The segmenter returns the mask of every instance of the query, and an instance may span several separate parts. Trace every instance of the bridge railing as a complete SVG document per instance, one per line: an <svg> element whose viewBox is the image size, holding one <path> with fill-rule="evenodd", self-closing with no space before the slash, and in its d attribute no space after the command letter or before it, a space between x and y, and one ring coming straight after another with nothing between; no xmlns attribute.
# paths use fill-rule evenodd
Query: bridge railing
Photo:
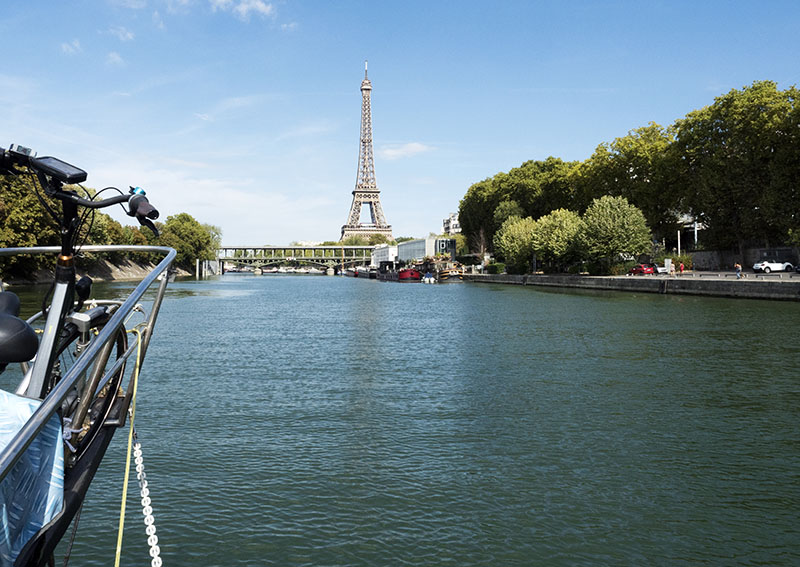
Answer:
<svg viewBox="0 0 800 567"><path fill-rule="evenodd" d="M374 246L351 246L321 245L319 246L221 246L217 251L217 260L252 264L269 264L287 262L308 262L322 264L338 264L369 263Z"/></svg>

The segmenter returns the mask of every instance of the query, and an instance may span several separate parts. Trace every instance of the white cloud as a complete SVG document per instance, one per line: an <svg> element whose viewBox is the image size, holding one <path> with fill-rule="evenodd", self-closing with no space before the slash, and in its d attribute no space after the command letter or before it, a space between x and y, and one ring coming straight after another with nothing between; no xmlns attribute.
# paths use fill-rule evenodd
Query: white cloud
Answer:
<svg viewBox="0 0 800 567"><path fill-rule="evenodd" d="M116 26L109 29L107 33L116 36L119 40L124 42L133 40L135 36L132 32L121 26Z"/></svg>
<svg viewBox="0 0 800 567"><path fill-rule="evenodd" d="M124 61L120 54L114 51L107 53L106 60L106 64L113 66L124 66Z"/></svg>
<svg viewBox="0 0 800 567"><path fill-rule="evenodd" d="M136 9L141 9L146 7L146 0L113 0L111 3L125 8Z"/></svg>
<svg viewBox="0 0 800 567"><path fill-rule="evenodd" d="M418 154L425 153L436 149L418 142L412 142L401 145L385 146L378 150L378 155L384 159L391 160L406 158Z"/></svg>
<svg viewBox="0 0 800 567"><path fill-rule="evenodd" d="M323 240L337 238L342 219L331 219L330 210L338 205L342 207L341 217L346 215L346 205L332 202L329 198L312 197L266 184L263 180L251 178L231 178L227 169L215 165L172 157L168 158L140 155L135 160L128 156L111 160L108 155L94 165L85 163L90 175L90 186L100 187L111 185L123 188L129 185L138 185L145 189L151 202L160 212L160 221L180 212L187 212L200 222L220 226L223 230L223 241L227 244L286 244L296 239ZM106 211L123 224L135 224L134 220L126 216L118 207ZM299 219L297 211L304 212Z"/></svg>
<svg viewBox="0 0 800 567"><path fill-rule="evenodd" d="M167 11L170 13L187 13L191 6L192 0L167 0Z"/></svg>
<svg viewBox="0 0 800 567"><path fill-rule="evenodd" d="M69 55L74 55L72 54L80 53L82 50L80 43L78 39L75 39L70 42L66 42L61 44L62 53L63 52Z"/></svg>
<svg viewBox="0 0 800 567"><path fill-rule="evenodd" d="M204 121L212 122L218 118L229 114L233 111L257 105L263 98L260 94L243 96L230 97L223 99L216 103L210 111L206 112L197 112L193 115Z"/></svg>
<svg viewBox="0 0 800 567"><path fill-rule="evenodd" d="M285 131L279 134L275 137L275 141L283 141L297 138L318 137L322 134L329 133L335 129L332 123L328 121L319 121L321 122L310 123L306 123Z"/></svg>
<svg viewBox="0 0 800 567"><path fill-rule="evenodd" d="M165 25L163 20L158 11L154 11L152 17L152 21L156 28L161 29L161 30L165 29Z"/></svg>
<svg viewBox="0 0 800 567"><path fill-rule="evenodd" d="M281 30L289 32L295 31L298 27L298 25L295 21L290 23L286 23L281 25Z"/></svg>
<svg viewBox="0 0 800 567"><path fill-rule="evenodd" d="M232 12L241 19L247 21L252 13L263 17L272 16L274 13L274 6L263 0L209 0L213 11L218 11Z"/></svg>

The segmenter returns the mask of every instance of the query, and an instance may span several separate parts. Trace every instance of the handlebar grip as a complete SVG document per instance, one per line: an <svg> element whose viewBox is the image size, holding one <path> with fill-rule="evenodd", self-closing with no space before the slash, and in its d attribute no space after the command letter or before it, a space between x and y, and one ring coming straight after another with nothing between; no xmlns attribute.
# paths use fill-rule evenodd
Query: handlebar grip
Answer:
<svg viewBox="0 0 800 567"><path fill-rule="evenodd" d="M152 206L144 195L140 194L133 194L129 200L129 210L128 215L138 217L136 218L144 217L151 219L157 219L159 216L159 212Z"/></svg>

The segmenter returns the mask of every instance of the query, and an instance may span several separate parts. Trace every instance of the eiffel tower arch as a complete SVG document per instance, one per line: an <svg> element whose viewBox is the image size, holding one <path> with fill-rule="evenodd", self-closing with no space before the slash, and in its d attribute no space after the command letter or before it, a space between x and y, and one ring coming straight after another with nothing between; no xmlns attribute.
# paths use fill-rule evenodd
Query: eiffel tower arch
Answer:
<svg viewBox="0 0 800 567"><path fill-rule="evenodd" d="M359 159L356 186L353 192L353 198L346 224L342 226L341 240L354 236L360 236L369 237L373 235L384 235L389 240L393 240L391 226L387 224L379 198L380 192L376 183L373 153L371 107L371 94L372 86L367 75L367 65L365 61L365 77L361 84L362 100ZM361 223L362 210L365 206L369 207L371 223Z"/></svg>

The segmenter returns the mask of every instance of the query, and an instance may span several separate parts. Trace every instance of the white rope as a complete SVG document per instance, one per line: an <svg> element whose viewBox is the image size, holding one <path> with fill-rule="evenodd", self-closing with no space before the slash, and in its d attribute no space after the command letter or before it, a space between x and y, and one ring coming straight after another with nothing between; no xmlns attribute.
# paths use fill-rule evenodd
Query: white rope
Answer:
<svg viewBox="0 0 800 567"><path fill-rule="evenodd" d="M141 446L137 439L133 447L137 474L137 478L140 488L142 511L144 517L145 531L148 537L147 542L150 547L151 567L161 567L162 563L156 530L155 522L151 505L150 493L144 467Z"/></svg>

